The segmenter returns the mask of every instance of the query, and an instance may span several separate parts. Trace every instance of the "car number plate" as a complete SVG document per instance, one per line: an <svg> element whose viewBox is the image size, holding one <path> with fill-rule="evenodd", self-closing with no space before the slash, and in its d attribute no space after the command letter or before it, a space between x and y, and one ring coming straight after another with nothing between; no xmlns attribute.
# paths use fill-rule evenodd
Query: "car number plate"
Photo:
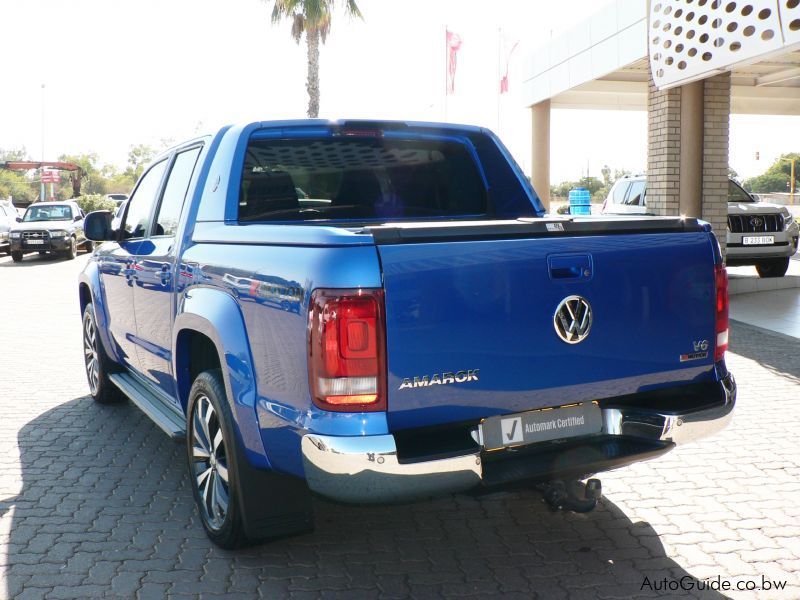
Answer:
<svg viewBox="0 0 800 600"><path fill-rule="evenodd" d="M484 420L481 424L481 435L483 446L489 450L579 436L596 434L602 431L602 415L599 406L592 402L551 409L546 409L493 417Z"/></svg>
<svg viewBox="0 0 800 600"><path fill-rule="evenodd" d="M741 239L743 240L743 245L769 245L774 244L774 236L745 236Z"/></svg>
<svg viewBox="0 0 800 600"><path fill-rule="evenodd" d="M25 240L25 243L31 245L42 245L44 244L44 240L36 239L32 239L28 240Z"/></svg>

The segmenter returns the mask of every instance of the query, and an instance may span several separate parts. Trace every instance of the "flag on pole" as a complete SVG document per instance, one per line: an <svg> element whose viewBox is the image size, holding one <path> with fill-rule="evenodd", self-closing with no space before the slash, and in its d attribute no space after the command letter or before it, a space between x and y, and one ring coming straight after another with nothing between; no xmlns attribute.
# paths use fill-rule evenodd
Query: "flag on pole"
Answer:
<svg viewBox="0 0 800 600"><path fill-rule="evenodd" d="M450 95L455 93L455 78L457 63L457 53L461 46L462 42L459 35L446 29L447 71L446 90L446 94Z"/></svg>
<svg viewBox="0 0 800 600"><path fill-rule="evenodd" d="M501 57L499 91L500 94L507 93L509 88L509 64L513 53L519 44L519 40L511 40L501 34L500 38L501 50Z"/></svg>

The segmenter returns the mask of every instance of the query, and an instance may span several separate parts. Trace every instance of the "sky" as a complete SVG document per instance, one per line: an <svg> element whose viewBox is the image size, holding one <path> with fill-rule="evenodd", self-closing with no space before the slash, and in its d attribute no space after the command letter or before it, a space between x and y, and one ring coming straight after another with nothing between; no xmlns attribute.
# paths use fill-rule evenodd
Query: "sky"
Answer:
<svg viewBox="0 0 800 600"><path fill-rule="evenodd" d="M3 68L0 74L0 149L26 148L33 159L55 160L59 154L98 153L101 162L124 167L130 146L143 143L159 148L231 122L306 117L306 45L296 45L289 35L290 23L270 24L271 3L260 0L28 0L11 2L3 8ZM603 0L493 0L359 0L364 21L335 14L331 36L321 51L321 117L441 120L481 125L497 132L526 171L530 171L530 111L523 106L520 82L525 55L575 21L576 16L587 15L603 4ZM551 119L551 181L574 180L587 173L598 176L603 165L637 172L646 168L646 112L554 110ZM731 166L744 177L762 173L780 153L799 150L800 117L731 116ZM454 96L445 96L445 29L458 33L462 39ZM509 94L498 95L500 38L521 42L511 57Z"/></svg>

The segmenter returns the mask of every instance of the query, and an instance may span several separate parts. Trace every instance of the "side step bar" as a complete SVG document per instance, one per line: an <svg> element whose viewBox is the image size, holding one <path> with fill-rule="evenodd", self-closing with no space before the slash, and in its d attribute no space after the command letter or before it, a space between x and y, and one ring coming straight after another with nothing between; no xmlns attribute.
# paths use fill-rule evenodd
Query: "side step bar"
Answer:
<svg viewBox="0 0 800 600"><path fill-rule="evenodd" d="M185 419L180 416L168 405L164 401L149 390L132 376L125 373L118 373L109 375L110 380L160 428L176 442L185 438Z"/></svg>

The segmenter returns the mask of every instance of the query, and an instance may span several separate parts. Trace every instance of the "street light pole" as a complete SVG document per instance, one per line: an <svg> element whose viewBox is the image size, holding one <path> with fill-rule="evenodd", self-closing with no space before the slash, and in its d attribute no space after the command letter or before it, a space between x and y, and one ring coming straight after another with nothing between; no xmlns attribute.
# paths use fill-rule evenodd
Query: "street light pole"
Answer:
<svg viewBox="0 0 800 600"><path fill-rule="evenodd" d="M43 82L41 85L41 162L44 163L45 159L45 85ZM42 180L40 184L40 201L45 201L45 182ZM40 179L43 179L44 167L42 163L40 170Z"/></svg>

